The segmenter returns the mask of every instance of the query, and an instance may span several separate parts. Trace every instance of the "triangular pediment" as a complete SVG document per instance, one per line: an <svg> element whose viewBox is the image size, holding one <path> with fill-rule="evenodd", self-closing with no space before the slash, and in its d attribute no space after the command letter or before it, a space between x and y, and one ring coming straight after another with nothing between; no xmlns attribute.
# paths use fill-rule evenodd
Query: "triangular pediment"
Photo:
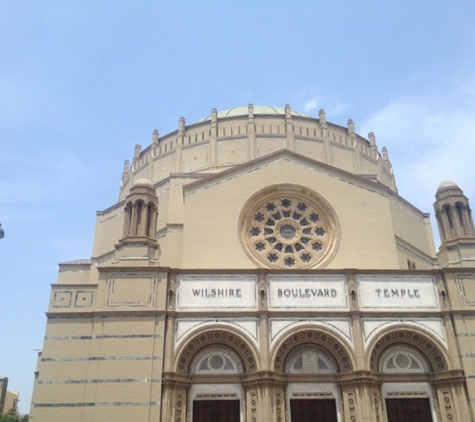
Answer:
<svg viewBox="0 0 475 422"><path fill-rule="evenodd" d="M283 149L240 165L233 166L233 167L218 173L206 173L196 174L200 179L185 186L183 191L187 194L222 181L228 179L233 179L237 177L241 174L247 174L258 170L265 167L285 161L294 163L298 166L304 167L320 173L324 173L353 183L361 184L372 189L377 189L386 192L392 192L389 188L376 180L376 175L356 175L346 171L291 151L286 149Z"/></svg>
<svg viewBox="0 0 475 422"><path fill-rule="evenodd" d="M416 207L385 185L377 180L377 175L373 174L355 174L330 165L286 149L282 149L275 152L245 163L238 165L217 173L197 173L184 175L184 174L173 173L169 176L188 177L193 177L199 179L188 184L184 185L184 194L188 195L205 188L208 188L216 184L243 176L280 162L289 162L293 163L297 166L309 169L315 172L339 179L343 182L358 186L361 188L376 192L385 196L391 197L423 216L428 215Z"/></svg>

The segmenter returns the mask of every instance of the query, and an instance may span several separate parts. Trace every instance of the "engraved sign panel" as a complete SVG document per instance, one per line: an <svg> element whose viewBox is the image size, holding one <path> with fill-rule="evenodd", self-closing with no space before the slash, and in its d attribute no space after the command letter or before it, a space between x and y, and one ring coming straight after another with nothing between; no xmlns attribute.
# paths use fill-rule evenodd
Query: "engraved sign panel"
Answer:
<svg viewBox="0 0 475 422"><path fill-rule="evenodd" d="M343 275L327 275L323 276L311 275L268 275L269 295L269 309L304 309L308 310L329 309L337 309L344 310L348 309L348 304L345 283L345 279Z"/></svg>
<svg viewBox="0 0 475 422"><path fill-rule="evenodd" d="M362 309L367 309L384 310L391 309L400 311L429 310L439 309L439 304L435 285L433 277L429 276L382 276L364 275L357 277L358 288L360 305Z"/></svg>
<svg viewBox="0 0 475 422"><path fill-rule="evenodd" d="M254 310L257 308L256 287L256 277L251 275L179 275L178 280L177 310Z"/></svg>

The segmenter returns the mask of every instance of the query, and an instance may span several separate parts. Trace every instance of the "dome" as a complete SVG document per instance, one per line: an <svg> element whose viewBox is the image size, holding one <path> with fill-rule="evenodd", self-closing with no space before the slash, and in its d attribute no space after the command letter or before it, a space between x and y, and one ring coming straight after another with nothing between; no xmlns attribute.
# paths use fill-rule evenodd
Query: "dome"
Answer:
<svg viewBox="0 0 475 422"><path fill-rule="evenodd" d="M158 136L158 130L152 134L152 144L143 150L136 145L132 165L126 164L122 179L120 198L125 199L136 180L140 180L141 189L156 187L158 183L167 179L171 174L190 174L199 179L208 174L221 172L252 161L259 158L270 157L279 151L304 157L315 162L321 162L359 177L363 175L376 175L375 179L396 193L397 191L391 164L387 155L387 150L378 151L374 134L369 135L369 140L357 134L352 119L344 127L327 121L323 109L313 116L294 111L288 104L281 107L255 105L251 104L219 111L215 108L204 118L196 123L186 124L185 118L180 118L177 130ZM152 187L147 181L141 185L144 177L151 181Z"/></svg>
<svg viewBox="0 0 475 422"><path fill-rule="evenodd" d="M460 189L460 187L454 182L450 180L446 180L439 185L438 190L438 191L443 190L449 188L453 188Z"/></svg>
<svg viewBox="0 0 475 422"><path fill-rule="evenodd" d="M242 116L248 116L248 106L241 107L236 107L216 112L218 119L222 118ZM254 115L285 115L285 107L263 106L254 106ZM312 118L312 116L293 110L291 110L291 115L294 116ZM211 120L211 114L205 118L201 119L196 122L197 123L203 122Z"/></svg>
<svg viewBox="0 0 475 422"><path fill-rule="evenodd" d="M146 186L153 187L153 185L151 181L149 179L145 178L139 178L133 185L133 187L140 186Z"/></svg>

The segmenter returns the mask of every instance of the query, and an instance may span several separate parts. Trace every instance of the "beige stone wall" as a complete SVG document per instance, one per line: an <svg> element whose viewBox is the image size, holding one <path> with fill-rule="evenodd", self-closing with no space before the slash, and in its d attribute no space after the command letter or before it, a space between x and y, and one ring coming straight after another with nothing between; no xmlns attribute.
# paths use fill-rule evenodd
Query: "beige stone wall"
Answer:
<svg viewBox="0 0 475 422"><path fill-rule="evenodd" d="M357 181L342 173L334 172L326 168L311 167L309 162L300 162L298 158L284 155L273 160L238 170L228 170L220 176L202 178L203 187L194 189L198 179L173 178L158 187L159 211L157 226L157 236L162 253L160 259L161 265L182 268L212 268L218 260L221 267L232 266L221 259L222 254L228 256L234 268L253 268L254 264L247 259L240 245L239 222L240 212L250 196L267 186L291 183L306 187L324 197L334 209L341 226L342 235L338 253L329 268L357 267L362 268L407 268L407 258L418 263L420 269L432 267L433 240L428 237L426 217L413 207L382 189L371 186L371 182ZM123 206L119 205L99 214L98 218L93 255L102 260L111 260L114 247L122 237L123 215ZM197 256L195 247L200 244L207 244L206 248Z"/></svg>
<svg viewBox="0 0 475 422"><path fill-rule="evenodd" d="M185 190L185 225L183 249L183 268L226 268L252 268L256 265L248 259L242 249L238 224L241 212L247 200L255 193L268 186L286 184L291 182L315 191L326 199L334 209L340 225L341 237L337 253L326 268L399 268L388 199L376 191L370 191L367 186L357 184L298 164L289 160L279 160L275 162L266 163L257 171L252 168L226 180L217 180L204 187L191 191ZM198 255L196 247L201 244L207 246ZM352 199L357 195L358 201Z"/></svg>
<svg viewBox="0 0 475 422"><path fill-rule="evenodd" d="M193 378L187 379L188 363L180 370L183 356L191 363L196 352L212 344L233 348L246 363L245 387L246 413L257 420L280 420L289 413L289 394L305 394L310 397L332 396L342 401L339 411L343 421L350 421L353 415L368 421L384 414L384 379L398 395L421 390L430 392L434 412L439 408L438 400L448 400L457 408L452 412L462 421L468 414L468 402L463 400L464 382L460 383L461 368L468 374L473 372L470 315L472 274L447 275L444 283L439 271L426 273L425 277L433 280L434 300L424 295L416 313L404 299L395 310L387 309L383 303L380 308L367 308L367 294L357 286L355 299L351 294L355 281L362 279L374 280L374 289L395 279L398 287L407 288L409 280L420 280L421 272L381 271L367 275L363 272L305 271L321 280L343 280L347 298L335 309L316 306L312 312L301 307L302 299L291 299L289 308L277 308L270 300L270 276L256 272L255 283L257 302L255 311L232 309L211 308L199 311L177 308L180 294L177 273L160 273L155 304L149 303L147 273L130 275L130 270L109 272L102 269L93 309L81 316L72 301L69 308L54 307L54 292L50 310L43 351L39 359L32 415L39 421L62 417L77 421L125 420L136 418L144 420L172 420L166 414L183 414L190 405L188 394ZM324 348L337 359L342 376L321 379L318 375L297 379L297 384L286 384L281 376L283 359L295 348L308 343ZM431 363L434 373L430 376L411 377L414 387L402 375L378 377L378 367L373 362L387 346L397 346L401 341L419 350ZM206 391L221 391L222 377L207 378ZM53 292L82 289L83 285L53 285ZM455 323L442 319L442 310L453 309ZM275 276L288 280L287 285L291 288L292 274L275 271ZM233 384L242 382L240 377L228 380ZM430 388L427 383L432 378L437 381ZM469 379L467 386L469 395L473 387ZM169 289L174 293L166 304ZM163 384L165 369L169 380ZM440 412L450 413L447 408L441 407ZM443 300L454 296L453 303ZM457 360L459 346L462 358ZM215 276L227 274L215 271ZM206 271L200 275L206 281ZM377 297L371 304L378 305Z"/></svg>
<svg viewBox="0 0 475 422"><path fill-rule="evenodd" d="M151 405L156 418L160 411L162 366L164 342L164 317L156 316L115 316L76 318L49 318L42 355L39 360L39 374L34 400L41 405L33 408L35 420L56 420L62 413L67 420L107 420L110 416L115 420L128 420L132 418L140 420L148 420ZM92 403L99 407L90 409Z"/></svg>
<svg viewBox="0 0 475 422"><path fill-rule="evenodd" d="M192 422L193 400L240 399L241 421L290 421L291 399L335 399L339 422L386 421L386 399L419 397L429 400L433 421L475 421L475 287L474 268L439 269L428 216L397 195L392 168L385 149L379 154L373 134L366 139L356 134L352 120L344 127L326 122L323 110L316 119L289 110L253 107L212 113L210 117L187 127L181 119L178 130L160 137L154 132L151 145L142 150L137 145L131 165L125 164L118 204L97 213L96 230L91 258L61 264L57 283L52 286L43 351L39 354L31 416L35 422L55 420L80 421L143 421ZM329 371L298 372L288 366L300 348L326 356ZM236 364L233 370L209 373L197 371L197 359L215 349ZM463 253L466 267L474 253L469 241L445 246L443 263ZM384 366L385 352L403 353L414 365L403 370ZM158 206L158 216L133 211L126 204ZM285 197L292 197L295 206L287 216L283 216ZM279 207L279 218L263 209L271 204ZM278 263L269 255L279 247L284 250ZM308 245L306 262L296 243ZM315 225L303 220L306 207L317 211L305 214ZM147 229L140 233L129 229L133 224ZM275 222L266 223L260 210ZM262 245L250 237L262 236Z"/></svg>

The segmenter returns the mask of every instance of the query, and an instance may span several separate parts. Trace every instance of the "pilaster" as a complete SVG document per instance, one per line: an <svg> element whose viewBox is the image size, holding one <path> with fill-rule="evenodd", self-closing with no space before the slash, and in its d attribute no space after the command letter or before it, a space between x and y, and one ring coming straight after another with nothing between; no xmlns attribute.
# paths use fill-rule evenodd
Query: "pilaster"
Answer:
<svg viewBox="0 0 475 422"><path fill-rule="evenodd" d="M321 136L323 140L324 157L325 163L331 165L331 148L329 135L328 128L326 121L325 111L322 108L319 112L319 120L321 131Z"/></svg>
<svg viewBox="0 0 475 422"><path fill-rule="evenodd" d="M252 104L249 104L248 109L248 121L247 126L248 146L248 150L249 160L253 160L257 157L256 148L257 148L256 141L255 125L254 118L254 108Z"/></svg>
<svg viewBox="0 0 475 422"><path fill-rule="evenodd" d="M209 146L210 152L210 167L216 166L217 162L217 142L218 128L217 109L213 108L211 113L210 134Z"/></svg>
<svg viewBox="0 0 475 422"><path fill-rule="evenodd" d="M287 150L294 151L295 149L295 139L291 110L290 105L286 104L285 107L285 121L286 139L285 146Z"/></svg>

